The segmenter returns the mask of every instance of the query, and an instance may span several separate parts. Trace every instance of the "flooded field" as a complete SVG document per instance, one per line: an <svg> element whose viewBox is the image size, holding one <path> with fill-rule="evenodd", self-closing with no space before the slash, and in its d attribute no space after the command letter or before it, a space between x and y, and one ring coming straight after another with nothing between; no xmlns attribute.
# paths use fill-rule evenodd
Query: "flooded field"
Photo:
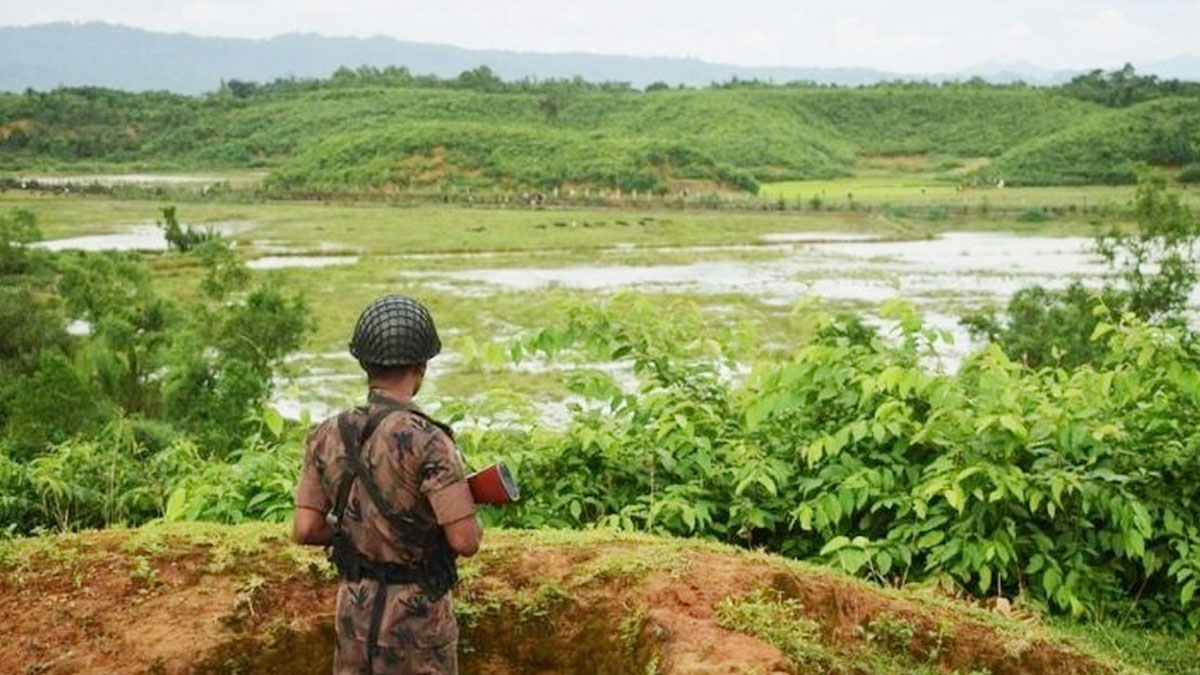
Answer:
<svg viewBox="0 0 1200 675"><path fill-rule="evenodd" d="M798 301L813 298L827 307L861 311L869 322L890 333L895 324L877 315L880 304L899 297L913 302L929 325L946 335L926 362L933 368L954 369L974 346L958 317L977 308L1001 306L1017 290L1035 284L1058 288L1078 279L1094 285L1106 268L1092 250L1092 239L1078 236L1032 236L1009 232L953 231L918 237L828 229L752 233L738 243L661 245L616 240L588 251L550 247L535 250L423 251L370 255L332 231L322 231L320 239L299 247L293 239L261 235L260 224L246 219L211 222L211 228L233 237L249 257L248 267L266 275L296 272L286 284L303 278L316 305L337 311L317 313L317 321L346 322L358 298L394 290L442 300L444 305L483 306L485 317L467 315L464 320L487 324L446 326L446 352L430 366L430 387L450 398L480 404L489 396L506 395L512 399L494 415L484 412L465 423L501 424L522 418L557 427L569 419L567 404L577 401L559 383L570 371L589 370L605 373L626 389L636 386L626 363L507 362L502 345L521 333L521 326L508 324L503 316L514 301L538 307L536 324L547 325L562 319L547 297L604 298L620 292L677 295L738 316L764 311L784 316ZM277 382L276 405L288 417L319 416L357 400L363 381L357 365L342 352L342 330L328 329L338 340L318 339L314 350L294 358ZM54 250L134 250L159 253L167 248L161 232L155 225L131 225L110 233L49 240L38 245ZM492 364L482 367L480 353L492 349ZM480 389L479 382L491 382L494 390Z"/></svg>
<svg viewBox="0 0 1200 675"><path fill-rule="evenodd" d="M198 187L228 184L234 187L245 187L258 183L268 174L264 170L230 170L217 173L204 172L200 173L121 173L99 174L31 174L21 175L16 178L19 184L62 187L99 185L109 187L126 185L142 187L169 186L189 186Z"/></svg>
<svg viewBox="0 0 1200 675"><path fill-rule="evenodd" d="M81 251L103 251L107 250L153 252L167 251L168 243L161 228L157 224L146 223L119 227L116 232L103 234L89 234L80 236L48 239L34 245L54 251L74 250ZM234 236L253 228L256 224L246 221L219 221L205 224L198 229L211 230L224 236Z"/></svg>
<svg viewBox="0 0 1200 675"><path fill-rule="evenodd" d="M674 290L707 293L745 293L773 303L786 304L809 295L827 299L876 303L903 296L925 304L942 303L949 297L965 303L1003 299L1028 284L1062 285L1074 278L1091 278L1103 272L1103 264L1090 252L1091 240L1078 237L1030 237L999 233L950 232L935 239L884 241L866 237L814 239L797 237L797 243L773 247L782 253L778 259L766 261L731 260L664 265L599 264L545 267L481 267L473 264L454 271L412 272L413 276L525 291L561 287L601 292L628 289ZM774 235L763 238L777 243L784 235ZM466 285L463 292L479 292Z"/></svg>

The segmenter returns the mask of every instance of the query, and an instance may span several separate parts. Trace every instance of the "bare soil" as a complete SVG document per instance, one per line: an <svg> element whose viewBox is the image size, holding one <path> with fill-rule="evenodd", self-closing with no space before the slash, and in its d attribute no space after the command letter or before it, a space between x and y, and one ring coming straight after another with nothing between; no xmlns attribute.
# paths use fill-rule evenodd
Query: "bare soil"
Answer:
<svg viewBox="0 0 1200 675"><path fill-rule="evenodd" d="M1042 628L930 593L884 590L823 570L776 558L690 542L586 533L492 532L478 558L464 563L456 600L462 628L461 669L464 674L675 673L694 675L752 673L885 672L1104 673L1112 668L1050 637ZM317 553L287 543L279 526L232 527L189 525L67 535L18 542L0 560L0 674L114 673L326 673L331 669L333 613L335 582ZM796 611L795 619L820 626L811 648L824 651L819 669L770 641L771 626L739 631L722 626L720 606L749 597L778 598ZM872 641L870 628L879 617L903 623L908 640L882 647Z"/></svg>

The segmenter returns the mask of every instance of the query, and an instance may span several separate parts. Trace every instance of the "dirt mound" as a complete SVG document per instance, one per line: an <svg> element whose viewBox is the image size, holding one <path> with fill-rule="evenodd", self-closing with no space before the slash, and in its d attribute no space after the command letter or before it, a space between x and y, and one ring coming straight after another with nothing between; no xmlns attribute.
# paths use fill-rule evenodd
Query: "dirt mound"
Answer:
<svg viewBox="0 0 1200 675"><path fill-rule="evenodd" d="M495 675L526 673L907 673L911 672L1106 673L1114 668L1068 646L1031 620L1023 623L927 592L885 591L820 568L702 543L596 533L490 532L481 555L463 565L456 601L462 632L462 672ZM0 673L327 673L330 669L335 581L318 551L289 545L280 526L256 525L233 527L187 524L19 540L0 548Z"/></svg>

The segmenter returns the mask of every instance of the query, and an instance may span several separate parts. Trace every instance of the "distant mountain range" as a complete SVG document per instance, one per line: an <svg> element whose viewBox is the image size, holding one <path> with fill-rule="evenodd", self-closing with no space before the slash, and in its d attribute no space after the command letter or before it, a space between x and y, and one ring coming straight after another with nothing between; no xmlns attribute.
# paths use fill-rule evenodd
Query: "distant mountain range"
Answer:
<svg viewBox="0 0 1200 675"><path fill-rule="evenodd" d="M640 88L657 81L698 86L737 78L784 82L800 80L846 85L868 84L886 80L960 80L978 77L994 82L1024 81L1033 84L1054 84L1068 80L1078 72L1047 70L1025 62L986 64L958 72L934 74L903 73L863 68L748 67L707 62L700 59L466 49L452 46L399 41L391 38L339 38L310 34L289 34L263 40L202 37L177 33L160 33L101 23L56 23L22 27L0 27L0 90L49 89L59 86L93 85L129 90L164 90L192 94L216 90L222 80L269 81L279 77L327 77L340 66L404 66L414 73L449 77L485 64L503 79L580 77L592 81L623 81ZM1137 64L1138 70L1175 78L1200 80L1200 57L1186 56L1156 63Z"/></svg>

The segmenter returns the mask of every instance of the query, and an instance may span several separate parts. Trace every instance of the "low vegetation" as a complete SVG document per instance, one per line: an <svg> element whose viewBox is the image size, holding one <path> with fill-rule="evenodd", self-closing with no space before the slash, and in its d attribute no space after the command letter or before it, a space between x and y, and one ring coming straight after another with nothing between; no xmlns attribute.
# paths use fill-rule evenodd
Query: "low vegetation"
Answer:
<svg viewBox="0 0 1200 675"><path fill-rule="evenodd" d="M1196 162L1200 151L1200 98L1167 98L1150 101L1091 118L1085 122L1010 148L989 167L988 171L1015 184L1060 184L1131 183L1136 180L1138 163L1147 162L1161 166L1181 166Z"/></svg>
<svg viewBox="0 0 1200 675"><path fill-rule="evenodd" d="M605 532L492 530L479 557L463 564L455 601L460 629L460 671L467 674L505 672L691 673L716 669L726 673L1008 673L1188 673L1195 657L1195 641L1098 624L1093 635L1069 634L1021 610L992 610L948 597L936 588L882 589L829 570L776 557L700 542ZM300 674L328 672L333 651L334 580L319 551L290 545L282 526L177 524L0 542L0 598L25 611L0 615L0 629L13 638L0 653L0 667L7 673L51 668L60 672L283 672ZM59 608L71 602L70 621L63 623Z"/></svg>
<svg viewBox="0 0 1200 675"><path fill-rule="evenodd" d="M831 177L852 173L858 156L930 153L948 157L949 167L964 158L1000 157L988 173L1013 184L1132 182L1131 161L1178 167L1198 160L1194 139L1196 98L1193 89L1119 74L1086 78L1057 89L973 82L941 85L896 83L854 88L737 83L700 90L660 89L644 92L580 82L503 83L484 68L450 80L412 77L405 72L367 69L339 73L328 80L268 84L230 83L222 91L201 97L77 88L0 95L0 170L267 167L273 170L265 185L271 194L296 196L441 190L678 192L704 186L755 193L760 182ZM1113 111L1108 106L1137 104Z"/></svg>
<svg viewBox="0 0 1200 675"><path fill-rule="evenodd" d="M175 299L154 286L149 268L138 255L125 253L54 253L31 246L40 236L33 214L17 210L0 215L0 318L0 462L0 519L11 533L45 527L71 528L146 521L169 508L167 489L211 460L223 468L234 457L260 462L259 439L280 437L283 421L265 405L276 367L298 346L306 328L306 303L269 284L252 286L243 262L223 239L201 240L181 262L202 270L187 301ZM242 508L214 494L219 507L246 517Z"/></svg>

